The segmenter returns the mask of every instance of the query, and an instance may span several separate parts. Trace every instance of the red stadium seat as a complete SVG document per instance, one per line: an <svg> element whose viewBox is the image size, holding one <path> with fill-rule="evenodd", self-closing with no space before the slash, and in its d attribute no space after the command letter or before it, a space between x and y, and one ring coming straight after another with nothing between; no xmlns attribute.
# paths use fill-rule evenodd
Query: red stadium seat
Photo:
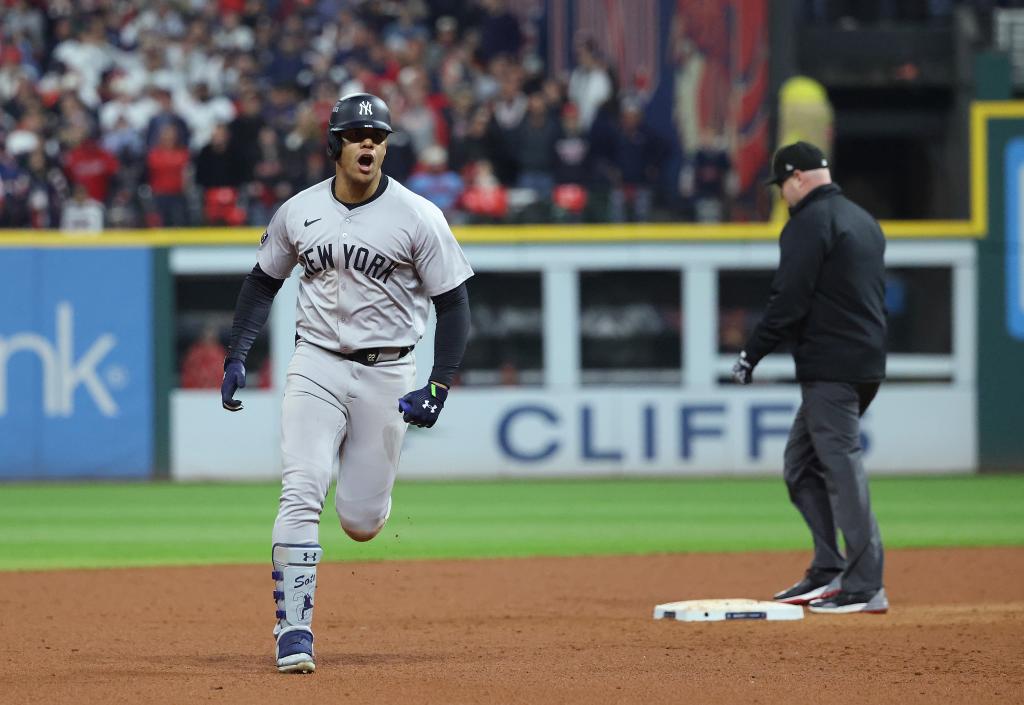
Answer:
<svg viewBox="0 0 1024 705"><path fill-rule="evenodd" d="M210 224L235 226L244 224L246 219L246 213L238 204L238 190L231 187L216 187L206 190L204 201L204 212L205 220Z"/></svg>
<svg viewBox="0 0 1024 705"><path fill-rule="evenodd" d="M586 190L577 184L560 184L554 189L553 196L553 201L555 206L569 213L577 214L583 211L586 205L588 195Z"/></svg>

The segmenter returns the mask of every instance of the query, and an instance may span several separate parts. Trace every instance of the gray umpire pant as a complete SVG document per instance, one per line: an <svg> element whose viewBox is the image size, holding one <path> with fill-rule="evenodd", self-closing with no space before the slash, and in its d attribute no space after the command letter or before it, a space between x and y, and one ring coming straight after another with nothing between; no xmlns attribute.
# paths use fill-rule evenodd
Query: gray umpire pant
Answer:
<svg viewBox="0 0 1024 705"><path fill-rule="evenodd" d="M812 569L827 571L842 571L842 590L850 592L875 591L883 586L883 549L877 522L871 509L867 476L863 466L859 422L878 390L878 383L856 384L837 382L803 382L801 386L802 402L791 429L784 456L784 476L792 502L802 514L812 534L814 549ZM845 558L838 548L836 526L843 534L846 550Z"/></svg>

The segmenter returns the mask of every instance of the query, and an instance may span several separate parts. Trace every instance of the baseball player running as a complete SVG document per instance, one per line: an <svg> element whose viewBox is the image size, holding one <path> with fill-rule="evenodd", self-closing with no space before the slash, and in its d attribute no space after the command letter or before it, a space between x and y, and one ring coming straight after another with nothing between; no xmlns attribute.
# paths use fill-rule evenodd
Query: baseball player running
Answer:
<svg viewBox="0 0 1024 705"><path fill-rule="evenodd" d="M296 315L296 347L288 368L282 407L282 493L272 536L273 577L276 582L276 655L278 671L309 673L315 671L312 625L317 566L324 554L318 542L318 526L334 467L338 473L335 506L343 530L356 541L369 541L383 528L391 509L391 495L407 424L431 428L442 410L455 372L461 363L469 331L469 310L465 281L474 274L440 210L380 171L391 130L389 109L378 96L362 93L345 96L335 104L327 127L327 152L335 164L335 176L293 196L277 210L261 240L257 264L245 279L238 298L221 391L224 409L240 412L243 404L233 396L245 383L245 358L268 316L274 296L297 263L301 268ZM434 363L426 387L410 392L416 377L414 357L409 354L425 330L430 299L437 315Z"/></svg>

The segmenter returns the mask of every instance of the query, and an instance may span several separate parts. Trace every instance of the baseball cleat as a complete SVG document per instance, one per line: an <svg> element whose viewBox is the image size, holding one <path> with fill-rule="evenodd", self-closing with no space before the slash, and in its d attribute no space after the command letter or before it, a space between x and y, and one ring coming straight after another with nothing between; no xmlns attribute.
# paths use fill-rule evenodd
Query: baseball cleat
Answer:
<svg viewBox="0 0 1024 705"><path fill-rule="evenodd" d="M284 673L312 673L316 670L313 655L313 634L305 630L293 630L282 634L278 637L276 650L278 671Z"/></svg>
<svg viewBox="0 0 1024 705"><path fill-rule="evenodd" d="M840 592L840 578L841 574L833 571L821 571L809 569L802 580L785 590L776 593L773 597L774 601L796 605L803 605L813 600L829 598Z"/></svg>
<svg viewBox="0 0 1024 705"><path fill-rule="evenodd" d="M826 599L814 600L808 604L808 609L812 612L822 614L847 614L852 613L883 614L888 611L889 605L884 587L876 591L856 592L849 592L841 591L837 594Z"/></svg>

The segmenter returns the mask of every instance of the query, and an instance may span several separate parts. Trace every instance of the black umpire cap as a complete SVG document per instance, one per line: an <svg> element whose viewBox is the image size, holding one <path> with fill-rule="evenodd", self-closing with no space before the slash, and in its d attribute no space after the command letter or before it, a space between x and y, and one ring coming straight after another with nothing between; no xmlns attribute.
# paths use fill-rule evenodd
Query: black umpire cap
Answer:
<svg viewBox="0 0 1024 705"><path fill-rule="evenodd" d="M765 181L765 185L781 185L795 170L806 171L829 167L828 160L820 149L810 143L799 141L779 148L773 158L771 178Z"/></svg>

